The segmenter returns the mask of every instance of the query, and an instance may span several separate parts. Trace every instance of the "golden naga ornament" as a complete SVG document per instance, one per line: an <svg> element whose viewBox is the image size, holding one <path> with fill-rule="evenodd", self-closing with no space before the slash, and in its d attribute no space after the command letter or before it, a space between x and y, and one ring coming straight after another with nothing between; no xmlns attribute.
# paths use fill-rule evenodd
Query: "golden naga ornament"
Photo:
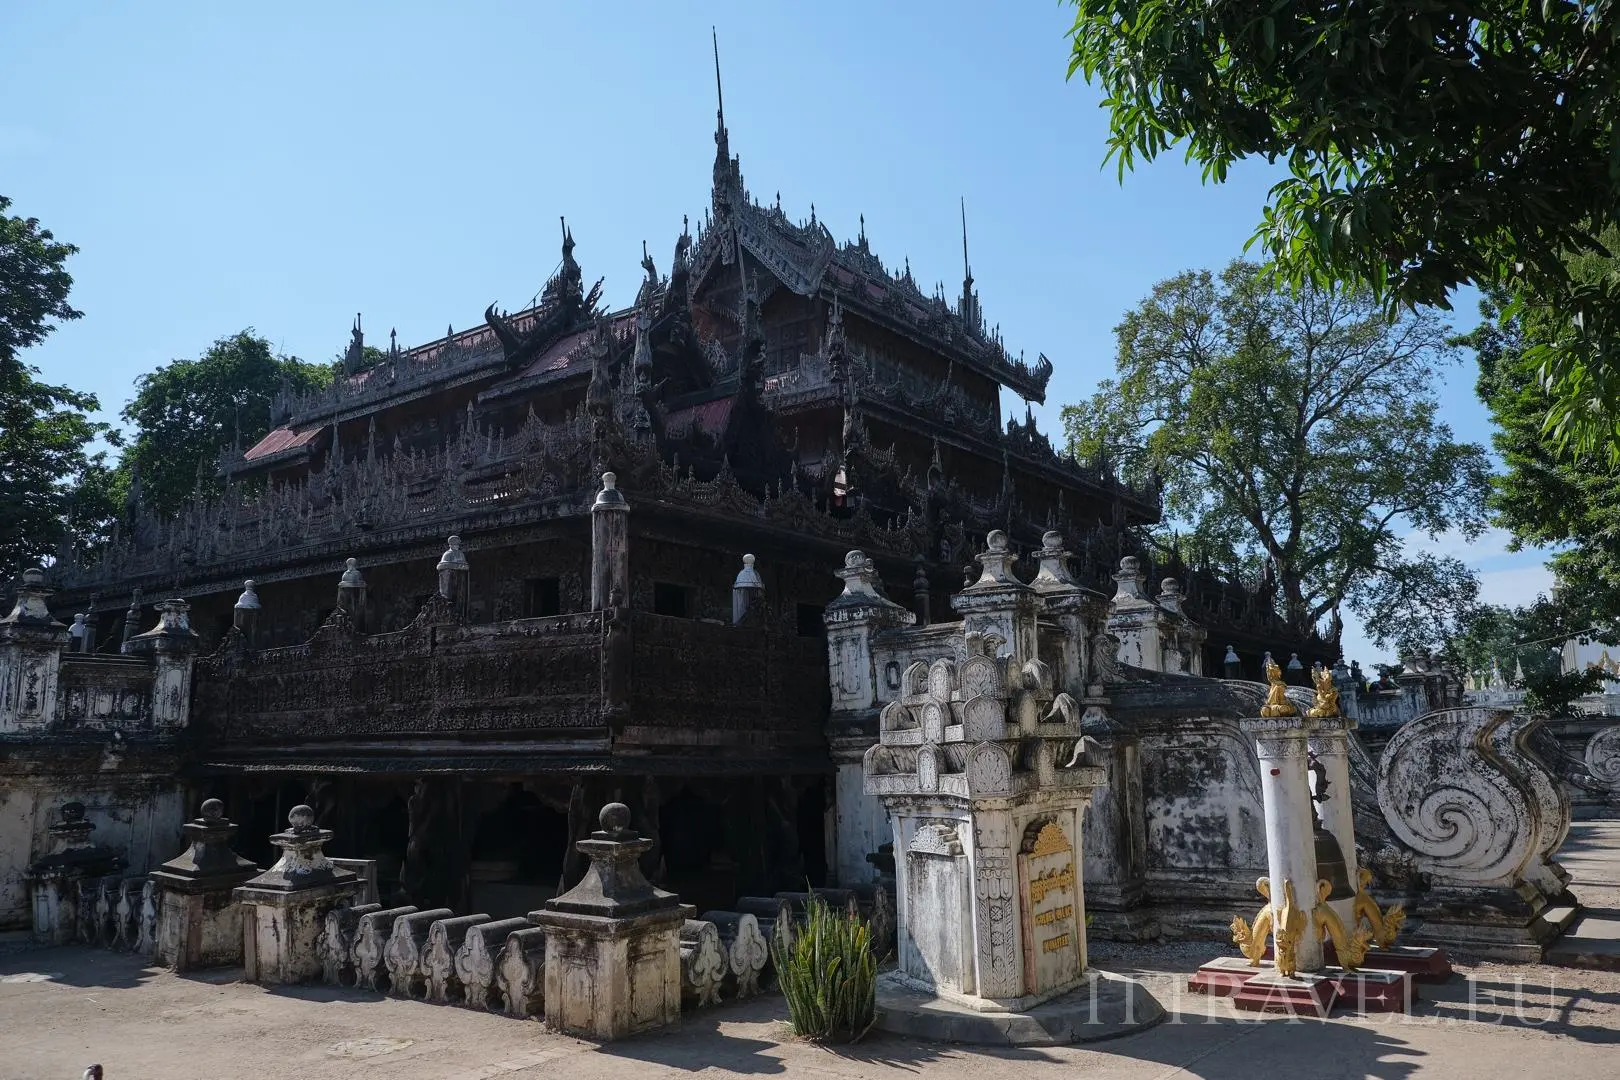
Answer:
<svg viewBox="0 0 1620 1080"><path fill-rule="evenodd" d="M1380 949L1388 949L1392 947L1406 917L1403 907L1397 903L1382 912L1368 890L1373 877L1370 870L1361 867L1358 871L1358 890L1352 908L1354 924L1358 928L1365 923L1373 943Z"/></svg>
<svg viewBox="0 0 1620 1080"><path fill-rule="evenodd" d="M1274 917L1270 901L1271 895L1269 879L1262 876L1256 883L1256 889L1267 901L1257 914L1252 928L1241 916L1234 917L1231 924L1232 939L1252 967L1259 967L1264 956L1267 938L1271 935Z"/></svg>
<svg viewBox="0 0 1620 1080"><path fill-rule="evenodd" d="M1282 908L1274 914L1270 879L1262 877L1256 881L1256 890L1268 901L1257 914L1252 928L1242 917L1234 917L1231 926L1233 940L1252 967L1259 967L1264 957L1268 935L1273 939L1276 971L1286 977L1293 977L1297 970L1296 950L1304 934L1306 922L1305 913L1296 906L1292 879L1284 880Z"/></svg>
<svg viewBox="0 0 1620 1080"><path fill-rule="evenodd" d="M1313 913L1317 923L1319 940L1326 941L1331 937L1336 952L1339 965L1348 971L1355 971L1364 961L1372 936L1369 931L1358 927L1353 934L1347 932L1338 915L1328 906L1327 899L1334 887L1327 879L1318 881L1317 898Z"/></svg>
<svg viewBox="0 0 1620 1080"><path fill-rule="evenodd" d="M1287 698L1287 686L1283 679L1282 671L1275 661L1268 656L1265 667L1265 673L1270 686L1267 698L1260 711L1262 718L1299 716L1298 708Z"/></svg>
<svg viewBox="0 0 1620 1080"><path fill-rule="evenodd" d="M1337 718L1341 715L1338 690L1331 670L1317 663L1312 670L1312 678L1316 691L1316 703L1307 711L1307 716L1314 718Z"/></svg>
<svg viewBox="0 0 1620 1080"><path fill-rule="evenodd" d="M1296 904L1294 886L1291 879L1285 879L1283 889L1283 903L1278 915L1278 926L1274 933L1276 970L1282 976L1292 978L1297 974L1297 948L1304 936L1307 920L1304 912Z"/></svg>

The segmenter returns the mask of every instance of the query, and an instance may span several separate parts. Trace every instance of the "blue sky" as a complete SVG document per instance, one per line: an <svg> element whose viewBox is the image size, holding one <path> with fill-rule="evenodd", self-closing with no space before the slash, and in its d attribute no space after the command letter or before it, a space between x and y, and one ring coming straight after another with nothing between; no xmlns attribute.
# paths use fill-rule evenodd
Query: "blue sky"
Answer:
<svg viewBox="0 0 1620 1080"><path fill-rule="evenodd" d="M476 323L490 301L514 309L530 299L558 262L558 216L566 214L587 276L605 276L609 303L631 301L644 239L664 270L684 213L700 217L707 200L715 103L709 27L718 27L731 142L752 192L800 217L814 210L841 237L854 237L862 213L872 246L893 266L908 258L919 283L960 291L959 197L966 199L973 270L987 314L1014 351L1045 352L1057 365L1042 426L1056 433L1058 406L1085 396L1112 370L1114 324L1156 281L1189 267L1217 267L1238 254L1254 228L1270 177L1263 167L1239 169L1225 186L1209 187L1175 155L1119 182L1102 160L1106 123L1093 88L1065 81L1069 8L1052 3L588 4L277 4L275 16L239 13L217 4L117 5L11 2L0 16L0 35L24 43L0 69L0 192L83 251L70 262L82 320L64 327L28 357L50 379L95 392L115 414L138 375L249 325L304 359L330 359L343 348L354 312L363 312L369 341L384 345L391 327L406 345ZM1439 541L1484 571L1487 600L1523 601L1548 584L1537 554L1507 555L1496 534L1475 545ZM1486 442L1489 430L1466 364L1447 374L1444 415L1462 437ZM1376 655L1351 626L1346 653L1365 662Z"/></svg>

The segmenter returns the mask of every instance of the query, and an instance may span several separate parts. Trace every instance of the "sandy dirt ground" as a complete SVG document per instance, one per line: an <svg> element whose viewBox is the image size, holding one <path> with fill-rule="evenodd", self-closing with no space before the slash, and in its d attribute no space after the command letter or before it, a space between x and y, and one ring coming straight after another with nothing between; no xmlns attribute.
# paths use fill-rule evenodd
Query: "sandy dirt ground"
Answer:
<svg viewBox="0 0 1620 1080"><path fill-rule="evenodd" d="M1424 987L1414 1014L1320 1020L1255 1019L1183 990L1187 972L1217 948L1209 942L1125 947L1096 943L1094 962L1147 980L1173 1018L1140 1033L1088 1046L1001 1051L928 1044L875 1034L853 1047L827 1049L793 1039L781 998L774 995L690 1014L679 1029L602 1047L549 1033L537 1022L317 986L271 990L240 982L234 970L178 978L127 955L80 948L13 950L0 957L0 1076L8 1080L77 1080L86 1064L100 1062L108 1080L207 1080L243 1076L264 1080L320 1080L370 1075L407 1080L458 1080L776 1075L855 1077L985 1077L1015 1064L1021 1077L1244 1080L1267 1074L1318 1080L1349 1078L1478 1080L1535 1073L1574 1080L1612 1080L1620 1071L1620 974L1535 967L1467 966L1445 987Z"/></svg>

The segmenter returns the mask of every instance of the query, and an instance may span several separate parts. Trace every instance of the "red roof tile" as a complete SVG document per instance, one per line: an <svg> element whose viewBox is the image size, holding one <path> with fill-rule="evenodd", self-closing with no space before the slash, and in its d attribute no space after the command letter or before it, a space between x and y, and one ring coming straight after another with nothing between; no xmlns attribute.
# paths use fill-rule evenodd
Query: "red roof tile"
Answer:
<svg viewBox="0 0 1620 1080"><path fill-rule="evenodd" d="M666 418L666 431L679 438L695 427L712 437L719 437L725 430L735 398L729 396L670 412Z"/></svg>
<svg viewBox="0 0 1620 1080"><path fill-rule="evenodd" d="M244 459L250 461L306 445L324 429L318 426L297 433L286 426L272 430L251 448L246 451Z"/></svg>

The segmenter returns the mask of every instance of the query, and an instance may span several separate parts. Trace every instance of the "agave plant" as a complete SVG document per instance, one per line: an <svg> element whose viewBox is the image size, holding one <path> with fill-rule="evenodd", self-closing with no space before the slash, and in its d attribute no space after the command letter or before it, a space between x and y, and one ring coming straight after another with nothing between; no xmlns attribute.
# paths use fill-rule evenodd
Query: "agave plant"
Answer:
<svg viewBox="0 0 1620 1080"><path fill-rule="evenodd" d="M853 911L840 914L814 893L807 900L805 923L789 938L779 938L772 948L777 979L788 1005L792 1029L800 1037L833 1042L852 1042L862 1037L874 1023L877 961L873 954L869 926Z"/></svg>

